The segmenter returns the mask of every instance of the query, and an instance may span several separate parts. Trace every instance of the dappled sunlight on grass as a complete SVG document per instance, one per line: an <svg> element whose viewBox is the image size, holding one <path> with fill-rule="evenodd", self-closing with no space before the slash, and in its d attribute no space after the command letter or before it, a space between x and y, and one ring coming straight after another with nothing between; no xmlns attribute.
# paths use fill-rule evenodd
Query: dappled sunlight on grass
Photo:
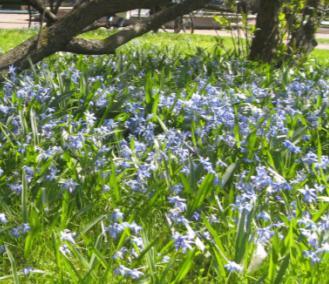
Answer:
<svg viewBox="0 0 329 284"><path fill-rule="evenodd" d="M235 47L231 37L215 36L210 35L182 34L167 33L161 32L155 34L151 32L143 36L133 40L126 45L119 48L119 50L124 50L127 48L132 48L137 45L142 45L147 48L168 49L178 53L188 54L193 53L199 48L203 49L207 51L211 51L218 48L224 51L232 51ZM30 29L32 30L0 30L0 48L2 51L6 51L27 39L38 32L37 30ZM106 30L100 29L100 30L89 32L80 36L87 39L102 39L116 32L112 30ZM329 50L314 50L312 53L312 57L323 63L327 62L329 57ZM319 42L326 42L326 39L325 39Z"/></svg>

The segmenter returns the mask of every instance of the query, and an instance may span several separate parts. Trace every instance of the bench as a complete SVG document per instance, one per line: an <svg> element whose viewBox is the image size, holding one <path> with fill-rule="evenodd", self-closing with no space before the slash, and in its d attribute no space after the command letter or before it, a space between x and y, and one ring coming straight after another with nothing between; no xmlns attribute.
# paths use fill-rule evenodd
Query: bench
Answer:
<svg viewBox="0 0 329 284"><path fill-rule="evenodd" d="M0 0L0 14L25 14L29 15L28 23L28 27L31 27L34 15L38 14L32 7L25 2L21 0Z"/></svg>

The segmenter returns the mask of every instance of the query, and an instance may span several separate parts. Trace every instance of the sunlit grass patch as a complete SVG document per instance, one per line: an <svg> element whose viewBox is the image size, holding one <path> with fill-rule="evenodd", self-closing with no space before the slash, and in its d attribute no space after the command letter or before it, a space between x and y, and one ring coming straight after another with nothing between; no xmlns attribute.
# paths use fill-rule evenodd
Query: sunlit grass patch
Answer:
<svg viewBox="0 0 329 284"><path fill-rule="evenodd" d="M19 75L12 68L7 81L0 88L0 261L0 282L63 283L251 283L297 283L306 279L312 282L328 283L328 183L329 161L328 130L329 115L328 68L314 59L295 67L285 63L279 68L252 62L215 48L218 40L213 37L166 34L150 35L133 41L114 55L99 56L55 55Z"/></svg>

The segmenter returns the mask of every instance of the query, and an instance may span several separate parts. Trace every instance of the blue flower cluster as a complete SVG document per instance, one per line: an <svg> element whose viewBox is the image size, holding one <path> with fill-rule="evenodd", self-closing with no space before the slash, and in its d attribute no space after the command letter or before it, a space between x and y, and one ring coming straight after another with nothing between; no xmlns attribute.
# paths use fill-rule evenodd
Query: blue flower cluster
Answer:
<svg viewBox="0 0 329 284"><path fill-rule="evenodd" d="M150 280L158 270L170 274L170 265L176 267L185 256L193 257L207 269L216 263L213 273L245 274L248 263L262 264L247 258L257 254L257 247L262 247L262 263L271 252L273 257L284 258L283 249L292 253L298 249L302 252L292 256L313 264L323 262L329 250L329 216L327 212L329 163L328 137L329 110L329 71L317 70L316 75L291 68L288 79L274 69L271 82L264 73L250 74L247 61L231 59L222 62L209 56L191 56L181 60L160 57L144 52L118 55L107 58L101 57L77 58L64 56L51 63L38 66L38 76L28 72L19 76L11 67L8 81L0 88L0 202L5 204L0 213L0 250L2 254L10 243L15 249L14 256L26 275L33 274L37 261L25 257L42 239L52 235L52 246L57 246L58 258L63 257L73 265L86 258L90 258L91 268L98 260L104 270L113 269L113 277ZM275 246L282 241L282 250Z"/></svg>

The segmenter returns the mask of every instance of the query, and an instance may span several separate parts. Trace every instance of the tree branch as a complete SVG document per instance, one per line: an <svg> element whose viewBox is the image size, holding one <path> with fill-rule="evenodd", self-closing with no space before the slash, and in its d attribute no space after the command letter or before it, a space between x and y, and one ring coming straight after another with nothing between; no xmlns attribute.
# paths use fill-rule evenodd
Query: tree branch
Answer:
<svg viewBox="0 0 329 284"><path fill-rule="evenodd" d="M207 4L205 7L206 9L219 12L233 13L236 12L232 9L230 9L226 7L214 4Z"/></svg>
<svg viewBox="0 0 329 284"><path fill-rule="evenodd" d="M84 33L96 30L100 28L107 28L107 29L111 27L109 22L107 21L103 21L101 22L97 21L92 24L88 26L82 30L82 33Z"/></svg>
<svg viewBox="0 0 329 284"><path fill-rule="evenodd" d="M63 1L64 0L58 0L56 3L55 8L54 6L52 12L57 15L59 9Z"/></svg>
<svg viewBox="0 0 329 284"><path fill-rule="evenodd" d="M61 50L70 42L73 37L81 33L84 28L90 25L98 19L104 16L121 12L148 7L152 7L154 4L154 0L97 0L85 0L80 2L76 7L63 17L50 26L43 28L40 36L39 47L38 44L38 36L32 37L0 57L0 72L2 71L6 72L11 65L15 66L18 70L22 70L28 68L31 62L36 63L44 58ZM157 3L167 5L171 0L157 0ZM189 2L190 0L185 1Z"/></svg>
<svg viewBox="0 0 329 284"><path fill-rule="evenodd" d="M201 8L211 0L190 0L162 10L159 12L137 23L114 34L103 40L88 40L76 38L70 41L61 51L70 52L80 54L96 54L96 55L113 53L118 47L130 41L131 40L148 32L159 28L166 23L175 20L179 16L186 14L190 12Z"/></svg>
<svg viewBox="0 0 329 284"><path fill-rule="evenodd" d="M31 6L41 14L39 15L44 15L47 20L48 23L52 23L58 20L57 19L57 18L55 14L54 14L45 7L44 3L40 0L24 0L27 4Z"/></svg>

